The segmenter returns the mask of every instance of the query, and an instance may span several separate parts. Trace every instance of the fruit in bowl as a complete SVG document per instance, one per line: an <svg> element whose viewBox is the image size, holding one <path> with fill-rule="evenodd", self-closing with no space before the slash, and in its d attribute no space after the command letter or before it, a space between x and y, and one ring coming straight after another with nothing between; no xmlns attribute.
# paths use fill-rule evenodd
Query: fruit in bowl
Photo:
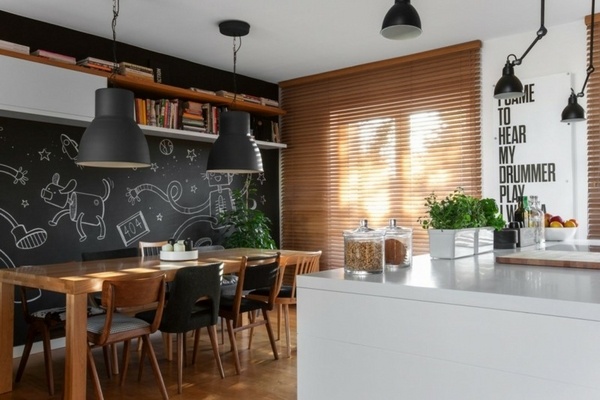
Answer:
<svg viewBox="0 0 600 400"><path fill-rule="evenodd" d="M577 220L573 218L565 220L560 216L547 213L545 215L545 239L548 241L562 241L566 240L571 239L575 236L577 230L578 224Z"/></svg>

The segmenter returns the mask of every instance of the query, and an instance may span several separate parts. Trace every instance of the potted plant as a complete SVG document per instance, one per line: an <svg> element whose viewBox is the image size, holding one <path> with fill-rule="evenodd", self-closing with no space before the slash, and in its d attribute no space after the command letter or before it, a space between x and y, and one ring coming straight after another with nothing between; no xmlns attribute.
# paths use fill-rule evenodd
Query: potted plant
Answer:
<svg viewBox="0 0 600 400"><path fill-rule="evenodd" d="M218 217L218 226L228 226L223 245L227 248L243 248L276 249L276 244L270 233L270 219L264 215L262 211L256 209L252 209L248 206L250 197L255 195L256 189L250 186L245 193L240 190L234 190L232 195L234 204L234 209L221 212Z"/></svg>
<svg viewBox="0 0 600 400"><path fill-rule="evenodd" d="M494 230L500 230L505 227L505 222L494 199L489 198L479 199L464 193L463 189L459 187L444 198L440 200L434 192L424 199L428 216L419 218L419 222L423 228L428 230L430 245L430 253L433 258L447 258L452 259L481 253L493 250Z"/></svg>

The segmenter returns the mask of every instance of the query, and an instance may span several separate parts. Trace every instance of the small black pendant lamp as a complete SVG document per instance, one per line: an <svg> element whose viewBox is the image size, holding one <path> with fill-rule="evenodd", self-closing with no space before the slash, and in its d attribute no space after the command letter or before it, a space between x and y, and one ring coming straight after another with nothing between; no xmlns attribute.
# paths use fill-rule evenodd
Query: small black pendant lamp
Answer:
<svg viewBox="0 0 600 400"><path fill-rule="evenodd" d="M577 97L583 97L585 88L588 82L590 75L594 72L593 59L594 55L593 51L594 37L594 24L595 0L591 0L591 24L590 33L589 60L586 77L582 88L580 92L576 94L572 88L568 101L568 105L563 110L561 116L561 122L567 122L565 123L584 121L585 119L585 112L582 106L577 103Z"/></svg>
<svg viewBox="0 0 600 400"><path fill-rule="evenodd" d="M494 92L494 98L499 99L510 99L520 97L524 95L522 82L514 75L514 65L520 65L525 57L539 40L540 40L547 34L547 30L544 25L545 5L545 0L541 0L541 23L540 27L536 33L536 37L520 58L517 58L515 54L509 54L507 58L506 63L503 69L503 74L496 84Z"/></svg>
<svg viewBox="0 0 600 400"><path fill-rule="evenodd" d="M385 38L398 40L399 39L408 39L417 37L422 33L421 22L419 15L415 8L410 4L410 0L395 0L395 3L385 15L380 33Z"/></svg>
<svg viewBox="0 0 600 400"><path fill-rule="evenodd" d="M226 173L254 173L263 172L262 158L258 147L250 131L250 114L242 111L224 111L220 114L219 125L219 134L210 151L207 164L207 172ZM243 21L229 20L219 23L219 29L222 34L233 38L233 60L234 96L231 107L235 106L237 93L236 74L236 62L237 52L241 46L241 37L249 33L250 25ZM240 44L236 49L236 38L240 38Z"/></svg>
<svg viewBox="0 0 600 400"><path fill-rule="evenodd" d="M103 88L95 91L95 117L85 131L79 144L79 151L75 163L82 166L110 168L138 168L151 166L148 146L144 134L133 118L134 114L134 96L131 91L118 88ZM113 19L112 23L113 39L113 53L114 59L113 76L116 72L117 59L116 54L116 22L119 10L119 0L113 0Z"/></svg>

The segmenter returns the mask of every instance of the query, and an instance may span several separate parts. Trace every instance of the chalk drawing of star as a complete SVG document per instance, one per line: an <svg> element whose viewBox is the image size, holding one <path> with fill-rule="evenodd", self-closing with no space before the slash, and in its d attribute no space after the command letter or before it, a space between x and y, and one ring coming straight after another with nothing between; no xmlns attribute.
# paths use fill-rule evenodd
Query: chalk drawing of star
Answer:
<svg viewBox="0 0 600 400"><path fill-rule="evenodd" d="M46 160L50 161L49 158L49 157L51 153L52 152L48 152L45 147L43 150L38 152L40 155L40 161Z"/></svg>
<svg viewBox="0 0 600 400"><path fill-rule="evenodd" d="M29 204L27 200L22 200L21 204L23 208L25 208L29 206Z"/></svg>
<svg viewBox="0 0 600 400"><path fill-rule="evenodd" d="M266 202L266 197L263 195L262 195L260 201L262 205L263 203L263 206Z"/></svg>
<svg viewBox="0 0 600 400"><path fill-rule="evenodd" d="M159 213L156 217L157 221L162 221L163 217L161 213Z"/></svg>
<svg viewBox="0 0 600 400"><path fill-rule="evenodd" d="M158 167L157 163L151 163L151 165L150 169L154 172L156 172L158 168Z"/></svg>
<svg viewBox="0 0 600 400"><path fill-rule="evenodd" d="M192 185L191 187L191 191L192 193L196 193L197 189L197 186L196 185Z"/></svg>
<svg viewBox="0 0 600 400"><path fill-rule="evenodd" d="M266 180L266 178L264 174L265 173L259 173L257 180L261 183L262 186Z"/></svg>
<svg viewBox="0 0 600 400"><path fill-rule="evenodd" d="M192 163L197 156L195 152L195 149L191 149L193 150L187 150L188 155L187 156L186 158L190 159L191 162L192 160Z"/></svg>

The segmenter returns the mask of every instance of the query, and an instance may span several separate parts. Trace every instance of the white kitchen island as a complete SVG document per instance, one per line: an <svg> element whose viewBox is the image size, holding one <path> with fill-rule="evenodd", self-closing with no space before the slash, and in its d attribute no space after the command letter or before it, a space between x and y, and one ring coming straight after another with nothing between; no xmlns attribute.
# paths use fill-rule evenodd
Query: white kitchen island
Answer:
<svg viewBox="0 0 600 400"><path fill-rule="evenodd" d="M504 251L453 260L433 260L427 255L414 257L412 268L362 277L344 275L343 268L298 277L298 400L334 399L479 400L596 400L600 399L600 270L500 264L495 262L495 256L508 253ZM588 241L579 245L560 245L551 249L588 250Z"/></svg>

